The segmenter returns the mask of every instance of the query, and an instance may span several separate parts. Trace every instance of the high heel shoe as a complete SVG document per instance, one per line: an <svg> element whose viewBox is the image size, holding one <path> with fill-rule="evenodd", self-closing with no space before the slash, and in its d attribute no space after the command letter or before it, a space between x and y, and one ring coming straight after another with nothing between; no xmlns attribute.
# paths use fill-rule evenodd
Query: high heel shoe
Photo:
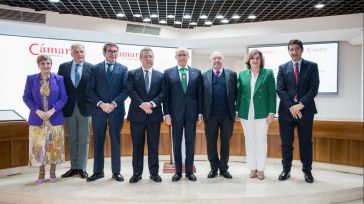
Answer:
<svg viewBox="0 0 364 204"><path fill-rule="evenodd" d="M50 177L50 182L52 183L56 183L57 181L57 177ZM50 173L54 173L56 172L51 170Z"/></svg>
<svg viewBox="0 0 364 204"><path fill-rule="evenodd" d="M257 170L251 170L249 176L251 178L256 178L257 176Z"/></svg>
<svg viewBox="0 0 364 204"><path fill-rule="evenodd" d="M265 178L264 173L264 171L257 171L257 177L259 180L263 180Z"/></svg>
<svg viewBox="0 0 364 204"><path fill-rule="evenodd" d="M37 184L41 184L45 182L44 176L45 172L39 172L40 175L43 174L43 178L38 178L36 182Z"/></svg>

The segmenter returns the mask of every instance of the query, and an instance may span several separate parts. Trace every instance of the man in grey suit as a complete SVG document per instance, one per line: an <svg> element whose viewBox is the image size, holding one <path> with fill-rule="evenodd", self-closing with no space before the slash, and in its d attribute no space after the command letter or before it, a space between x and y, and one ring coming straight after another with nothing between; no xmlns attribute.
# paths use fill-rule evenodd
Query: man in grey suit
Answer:
<svg viewBox="0 0 364 204"><path fill-rule="evenodd" d="M88 100L87 89L87 85L90 77L92 66L90 63L85 62L85 50L83 44L71 44L71 55L73 59L72 61L61 64L57 74L63 76L68 99L66 104L62 109L65 119L65 126L67 130L70 150L71 169L62 175L62 178L71 177L78 174L81 178L86 179L87 177L86 167L87 163L89 146L89 125L90 113L89 108L90 104Z"/></svg>
<svg viewBox="0 0 364 204"><path fill-rule="evenodd" d="M235 118L235 102L237 94L237 76L235 72L223 67L224 56L219 52L213 52L210 57L210 60L212 68L203 74L203 85L204 89L203 104L203 113L207 146L207 151L211 169L207 177L212 178L216 178L219 168L220 170L220 174L225 178L231 179L232 177L228 170L230 140L232 135ZM220 141L221 145L220 152L220 160L217 151L217 143L219 130L220 132Z"/></svg>
<svg viewBox="0 0 364 204"><path fill-rule="evenodd" d="M133 157L132 161L133 169L133 175L128 182L132 183L136 183L142 178L145 137L145 132L147 137L148 153L148 162L150 177L154 182L161 182L162 180L158 174L159 168L158 152L160 133L160 125L163 120L162 105L165 94L165 85L164 74L153 67L154 61L154 56L153 51L147 47L140 50L140 60L143 65L139 68L129 71L128 76L128 91L131 101L128 114L128 119L130 122L130 128L133 146Z"/></svg>
<svg viewBox="0 0 364 204"><path fill-rule="evenodd" d="M121 165L120 160L120 132L123 124L125 112L124 102L128 96L127 93L127 67L115 61L119 55L119 49L117 44L109 42L103 46L103 53L105 57L105 60L94 66L88 86L89 96L92 102L92 124L94 136L94 162L93 175L87 178L87 181L93 181L104 177L104 148L106 128L108 124L111 144L111 154L112 178L120 182L124 181L124 177L120 173L120 169Z"/></svg>

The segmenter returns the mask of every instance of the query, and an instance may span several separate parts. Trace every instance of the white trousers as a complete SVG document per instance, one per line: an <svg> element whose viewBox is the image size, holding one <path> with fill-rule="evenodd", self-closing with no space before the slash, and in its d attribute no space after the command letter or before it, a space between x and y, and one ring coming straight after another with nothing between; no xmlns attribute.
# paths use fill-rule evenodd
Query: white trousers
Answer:
<svg viewBox="0 0 364 204"><path fill-rule="evenodd" d="M245 146L246 152L247 166L249 170L253 170L264 171L267 155L267 134L268 126L266 118L260 119L250 119L250 116L248 120L240 119L241 123L243 127L245 139Z"/></svg>

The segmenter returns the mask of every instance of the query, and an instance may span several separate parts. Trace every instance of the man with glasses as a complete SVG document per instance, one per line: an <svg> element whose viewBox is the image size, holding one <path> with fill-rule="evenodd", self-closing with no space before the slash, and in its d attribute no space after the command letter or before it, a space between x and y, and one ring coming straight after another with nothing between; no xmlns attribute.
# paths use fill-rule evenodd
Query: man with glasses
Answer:
<svg viewBox="0 0 364 204"><path fill-rule="evenodd" d="M177 66L170 68L165 71L165 76L167 89L166 94L166 99L163 105L165 117L165 123L172 126L173 149L176 171L171 180L175 182L180 180L182 176L182 161L181 144L183 135L185 136L186 158L185 160L186 174L187 179L191 181L196 181L197 179L193 172L194 153L195 141L196 124L202 124L202 102L203 90L201 70L188 66L187 64L189 57L189 51L184 48L178 48L176 51L175 57L177 61Z"/></svg>
<svg viewBox="0 0 364 204"><path fill-rule="evenodd" d="M127 67L115 61L119 54L119 49L116 43L108 42L103 46L103 53L106 60L94 66L88 87L89 95L93 109L91 114L92 116L92 124L94 136L94 162L93 175L86 180L89 181L93 181L104 177L104 151L105 135L108 123L111 144L111 156L112 178L120 182L124 180L123 176L120 173L120 131L122 127L125 113L124 102L127 97Z"/></svg>

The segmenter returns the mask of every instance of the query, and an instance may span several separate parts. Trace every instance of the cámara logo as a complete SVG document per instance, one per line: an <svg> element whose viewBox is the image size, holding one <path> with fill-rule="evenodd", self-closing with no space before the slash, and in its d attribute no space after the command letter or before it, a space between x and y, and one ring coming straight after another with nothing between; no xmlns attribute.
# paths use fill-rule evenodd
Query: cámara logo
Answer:
<svg viewBox="0 0 364 204"><path fill-rule="evenodd" d="M46 54L51 56L70 55L71 51L71 49L69 48L65 48L48 46L43 43L42 44L36 43L32 43L31 45L30 43L29 49L28 47L30 53L33 55Z"/></svg>

